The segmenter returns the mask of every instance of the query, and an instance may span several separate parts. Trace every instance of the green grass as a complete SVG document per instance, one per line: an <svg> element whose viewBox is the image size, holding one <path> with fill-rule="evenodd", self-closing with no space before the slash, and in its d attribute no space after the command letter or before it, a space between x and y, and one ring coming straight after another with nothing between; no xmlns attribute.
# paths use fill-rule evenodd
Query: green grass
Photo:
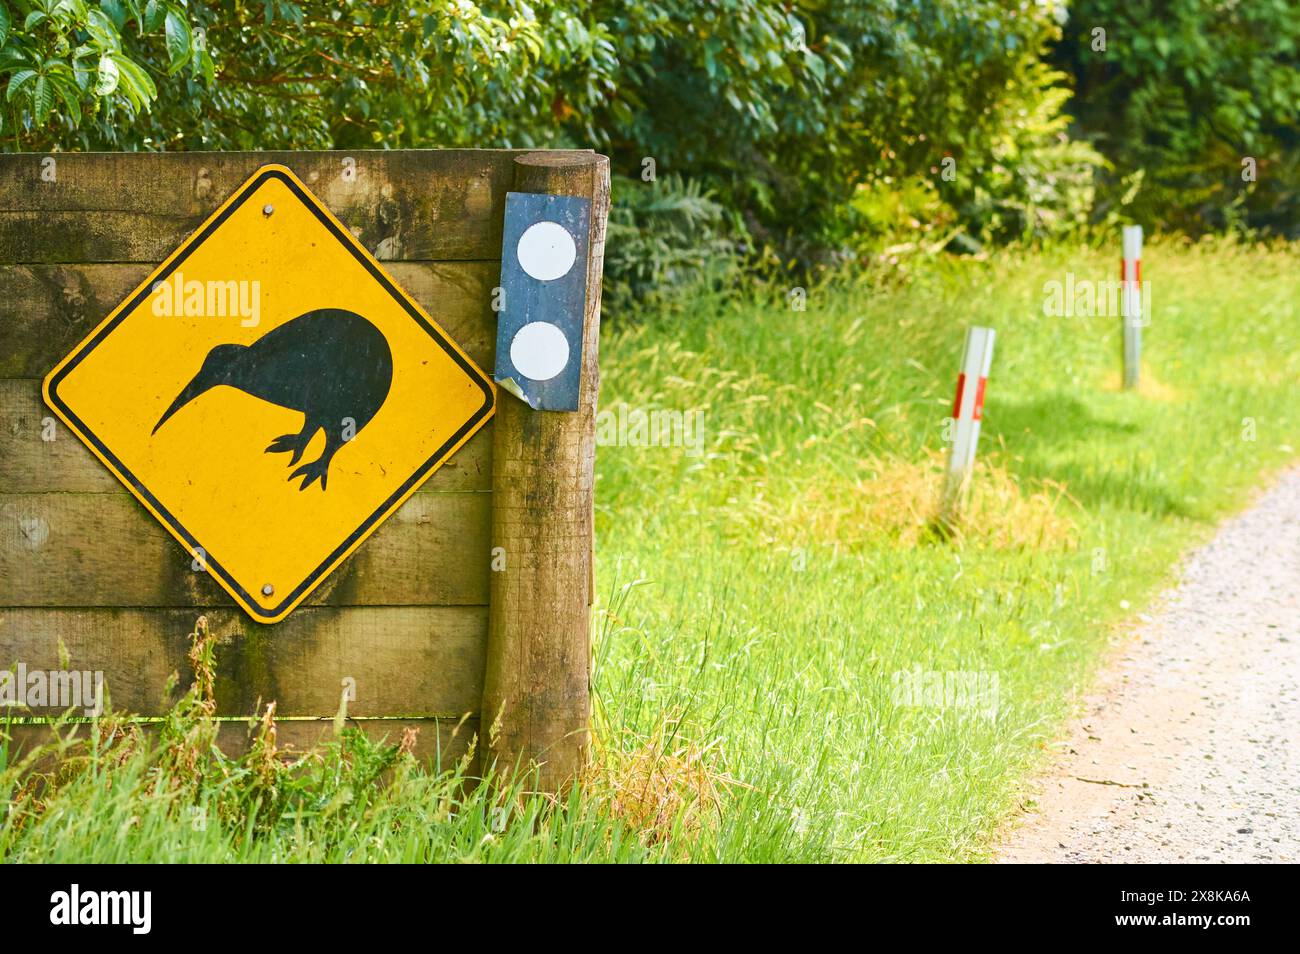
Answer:
<svg viewBox="0 0 1300 954"><path fill-rule="evenodd" d="M494 827L488 785L469 791L351 737L322 759L276 777L274 798L247 761L211 768L212 778L168 793L159 750L130 757L109 788L100 762L39 796L14 794L14 772L0 775L25 812L0 830L0 856L13 860L579 860L878 861L981 860L993 831L1020 803L1023 784L1115 633L1171 580L1178 558L1300 448L1300 258L1293 250L1218 243L1150 245L1142 268L1153 289L1153 323L1145 331L1145 391L1118 392L1118 318L1045 318L1044 281L1114 277L1114 249L1009 250L984 261L946 259L914 265L906 280L811 288L804 313L776 300L698 299L687 312L625 324L602 341L602 406L703 412L702 454L675 447L602 446L598 461L597 725L603 771L562 807L525 797L512 824ZM974 323L998 329L974 496L962 536L944 543L926 533L964 326ZM918 671L997 677L996 709L896 703L895 673ZM649 833L629 795L641 780L678 797ZM187 813L195 802L210 806L201 832Z"/></svg>
<svg viewBox="0 0 1300 954"><path fill-rule="evenodd" d="M1177 556L1300 446L1300 322L1295 254L1216 245L1150 247L1143 273L1153 284L1153 321L1144 338L1150 397L1107 389L1119 366L1118 319L1044 318L1043 282L1066 277L1109 279L1115 256L1073 249L935 264L900 291L814 291L804 313L738 304L621 334L607 346L604 401L704 409L711 453L702 461L656 449L617 448L601 452L598 486L601 578L608 585L641 579L603 656L597 686L611 724L648 733L661 709L680 710L701 736L723 739L727 773L753 787L725 811L716 839L700 855L732 860L930 860L979 858L994 827L1017 802L1018 783L1033 766L1114 628L1168 580ZM891 514L855 505L853 487L891 472L880 460L915 460L940 447L965 325L994 326L999 334L986 402L982 456L1018 482L1023 499L1043 480L1062 482L1072 498L1055 509L1075 523L1074 546L997 546L981 541L982 530L1021 514L1004 499L994 500L962 546L910 543L890 523ZM892 676L915 669L997 673L1000 702L996 720L962 710L894 706ZM820 520L806 499L859 520ZM1243 418L1255 419L1256 441L1243 441Z"/></svg>

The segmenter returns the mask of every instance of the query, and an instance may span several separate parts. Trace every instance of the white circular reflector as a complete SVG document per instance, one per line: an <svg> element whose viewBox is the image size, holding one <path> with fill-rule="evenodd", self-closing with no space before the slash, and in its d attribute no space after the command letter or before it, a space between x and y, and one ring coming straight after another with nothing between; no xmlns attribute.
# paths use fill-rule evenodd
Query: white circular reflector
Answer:
<svg viewBox="0 0 1300 954"><path fill-rule="evenodd" d="M569 343L563 332L554 324L540 321L526 324L515 334L510 349L511 362L521 374L534 381L546 381L556 376L567 366L569 359Z"/></svg>
<svg viewBox="0 0 1300 954"><path fill-rule="evenodd" d="M561 277L570 271L576 259L576 246L573 238L565 228L553 221L543 221L534 224L524 231L517 245L517 257L520 264L528 275L540 281L550 281Z"/></svg>

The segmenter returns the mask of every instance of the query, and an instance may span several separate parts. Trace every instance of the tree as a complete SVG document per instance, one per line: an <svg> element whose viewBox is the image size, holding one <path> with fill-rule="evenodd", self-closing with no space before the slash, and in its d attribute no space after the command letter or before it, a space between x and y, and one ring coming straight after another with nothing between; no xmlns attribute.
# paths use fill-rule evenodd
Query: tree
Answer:
<svg viewBox="0 0 1300 954"><path fill-rule="evenodd" d="M107 0L96 5L80 0L0 0L0 75L3 79L5 109L0 110L0 128L19 149L54 145L71 136L115 142L118 129L131 126L141 114L148 111L159 93L155 76L179 79L188 65L190 81L212 83L214 63L205 48L202 30L195 31L184 5L151 1L143 6L135 0Z"/></svg>
<svg viewBox="0 0 1300 954"><path fill-rule="evenodd" d="M610 152L617 172L637 177L647 156L664 172L699 180L727 210L740 214L757 242L805 265L827 260L866 226L850 202L859 189L901 177L931 178L973 231L1017 234L1048 229L1070 217L1043 213L1076 206L1075 181L1090 179L1089 153L1065 148L1059 77L1042 64L1043 50L1060 32L1049 6L1017 0L916 0L886 4L864 0L484 0L333 0L329 3L265 0L1 0L7 33L0 53L12 146L23 149L266 149L457 146L592 146ZM949 159L958 175L940 181L937 169ZM1053 172L1068 165L1083 172L1057 178Z"/></svg>

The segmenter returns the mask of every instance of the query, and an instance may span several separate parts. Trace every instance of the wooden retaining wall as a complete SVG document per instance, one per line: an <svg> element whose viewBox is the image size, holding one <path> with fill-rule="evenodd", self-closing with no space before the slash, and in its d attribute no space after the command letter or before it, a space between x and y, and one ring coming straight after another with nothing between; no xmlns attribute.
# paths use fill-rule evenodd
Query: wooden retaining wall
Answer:
<svg viewBox="0 0 1300 954"><path fill-rule="evenodd" d="M345 678L356 681L350 714L369 731L397 735L407 724L419 726L421 754L463 752L478 727L489 660L489 626L504 668L531 665L520 654L532 653L538 670L491 695L512 743L500 757L551 759L567 778L585 753L587 660L573 650L576 601L590 602L591 536L550 559L556 520L566 540L590 525L600 273L608 189L607 162L589 152L523 153L487 150L314 153L56 154L53 183L42 178L47 156L0 155L0 667L57 668L60 639L78 670L104 670L113 707L152 717L169 705L162 690L174 670L187 686L187 635L201 613L219 636L218 715L247 716L272 699L279 717L333 718ZM496 333L491 291L499 282L505 192L553 190L593 198L589 315L591 381L584 380L583 411L565 417L511 407L511 475L497 474L498 493L520 498L494 531L493 448L498 418L482 429L287 619L271 626L253 622L60 422L47 442L53 414L41 401L41 379L232 192L267 162L288 165L482 369L493 368ZM491 580L493 532L524 558L507 562L509 579ZM307 743L329 728L325 720L281 728L281 737ZM543 620L530 619L519 592L551 593ZM528 496L530 472L551 481L543 500ZM559 704L545 695L556 678L566 687ZM556 639L568 647L559 654L535 651Z"/></svg>

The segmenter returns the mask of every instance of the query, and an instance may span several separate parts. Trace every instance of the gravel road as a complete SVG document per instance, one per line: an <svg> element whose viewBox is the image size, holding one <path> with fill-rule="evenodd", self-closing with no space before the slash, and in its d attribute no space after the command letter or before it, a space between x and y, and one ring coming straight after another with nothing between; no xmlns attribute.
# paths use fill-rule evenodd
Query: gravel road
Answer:
<svg viewBox="0 0 1300 954"><path fill-rule="evenodd" d="M1210 544L1193 554L1179 583L1118 647L1117 656L1065 735L1058 764L1035 784L1034 804L1007 832L997 860L1004 862L1294 862L1300 859L1300 469L1288 472L1246 512L1224 524Z"/></svg>

